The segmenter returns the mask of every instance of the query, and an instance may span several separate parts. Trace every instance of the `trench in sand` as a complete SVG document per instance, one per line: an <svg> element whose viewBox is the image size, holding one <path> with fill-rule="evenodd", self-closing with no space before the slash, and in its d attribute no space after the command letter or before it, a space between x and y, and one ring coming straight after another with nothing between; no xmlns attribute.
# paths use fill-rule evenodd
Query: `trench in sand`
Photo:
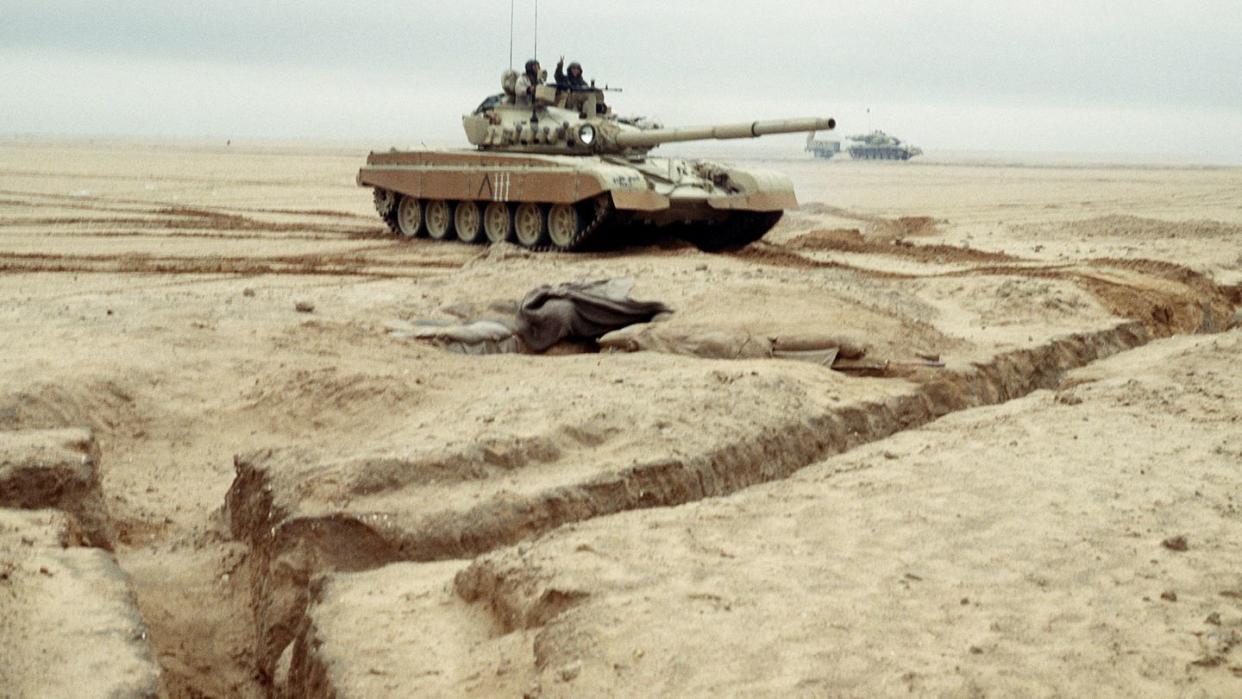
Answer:
<svg viewBox="0 0 1242 699"><path fill-rule="evenodd" d="M797 285L796 275L827 287L857 269L884 282L942 264L949 269L1010 262L978 251L966 258L954 244L1033 256L1049 236L1063 244L1018 265L1105 256L1174 258L1237 284L1232 244L1133 248L1126 234L1068 227L1063 219L1124 211L1147 216L1236 219L1236 173L1061 171L1047 169L972 171L944 166L867 172L784 161L777 167L801 174L800 191L837 200L846 208L806 205L798 232L833 226L891 228L888 221L857 210L931 212L954 223L936 238L948 247L914 251L898 266L892 258L906 248L841 234L793 245L786 227L738 258L701 258L666 249L578 257L472 261L470 248L377 238L373 249L360 242L383 234L367 200L339 175L356 166L357 155L279 161L231 149L222 169L204 169L183 147L167 155L131 147L38 149L15 143L5 154L1 268L9 270L11 338L31 356L14 388L36 381L14 415L0 398L0 426L91 425L102 448L107 502L118 534L118 556L134 583L171 696L262 696L273 688L257 675L255 605L273 606L272 593L293 593L336 560L363 568L396 557L455 557L604 510L652 506L743 488L750 479L778 479L820 449L845 449L973 401L997 402L1057 381L1059 370L1164 334L1213 330L1201 305L1170 301L1127 306L1132 290L1102 275L1074 280L1113 300L1103 305L1134 324L1057 340L1062 352L1032 341L1027 351L985 361L963 375L940 374L893 393L893 381L850 380L873 390L872 398L821 410L804 425L794 410L753 437L715 428L709 436L736 442L627 471L622 461L596 489L598 502L580 496L572 510L534 500L559 519L530 519L529 501L491 499L490 517L507 503L520 511L472 537L434 536L434 530L384 531L381 518L354 521L365 542L352 562L338 540L325 542L334 558L279 572L256 598L251 575L268 573L262 551L233 535L219 516L236 449L254 449L251 427L272 431L274 441L313 443L317 431L362 447L379 437L365 413L334 421L330 413L350 410L349 395L382 393L377 408L401 414L426 397L419 386L383 396L385 378L387 365L430 357L396 349L388 338L363 342L346 326L391 318L402 307L421 313L484 289L512 295L550 278L618 273L638 276L672 294L718 282L784 280L773 305L815 289ZM296 380L251 387L231 375L273 371L284 361L306 370L317 391L302 396ZM402 305L383 298L397 291L389 276L417 278L433 300ZM324 291L318 316L289 321L293 300L313 286ZM466 372L436 358L430 381L453 390ZM291 668L302 688L316 684L317 659L306 654ZM165 344L181 356L161 367L158 350L135 361L117 357L118 345L140 354ZM337 291L364 282L374 293L351 308ZM1155 239L1178 239L1181 224L1142 223ZM527 358L503 364L515 373L525 365L564 366L567 360ZM113 306L119 290L138 289L143 298L128 308ZM681 363L727 377L747 372L681 359ZM455 561L381 568L393 574L459 564ZM982 304L977 315L990 324L1011 307ZM1040 231L1006 231L1002 222L1039 221ZM893 234L922 236L929 221L918 220ZM305 429L269 424L267 418L284 412ZM853 286L853 296L886 292L877 283ZM587 432L575 436L588 452L597 435ZM346 366L335 375L321 370L332 361ZM599 383L630 374L614 367ZM247 285L258 291L257 299L240 300ZM1096 253L1101 234L1116 240ZM1238 286L1231 287L1232 304L1242 304ZM456 627L431 637L456 639ZM312 217L289 230L289 217ZM299 612L288 608L285 618L297 625ZM449 272L465 281L440 285ZM555 614L556 599L536 614ZM755 474L769 459L779 468ZM101 360L75 349L89 345ZM446 519L446 533L463 523Z"/></svg>
<svg viewBox="0 0 1242 699"><path fill-rule="evenodd" d="M296 688L310 686L290 679L288 672L317 672L294 647L307 622L304 614L320 573L367 570L400 561L432 562L469 558L567 524L627 510L672 506L723 495L757 484L784 478L821 459L903 431L919 427L950 413L1014 400L1039 389L1056 387L1066 372L1172 334L1216 331L1224 308L1219 290L1211 290L1199 303L1163 305L1139 293L1126 309L1142 316L1108 329L1060 337L1034 347L1005 352L964 369L919 373L904 390L880 398L854 401L813 413L787 416L784 422L765 426L761 433L725 441L712 450L679 458L659 459L554 487L500 497L458 510L449 509L427 518L392 523L388 512L344 505L301 512L273 497L272 473L262 465L262 458L238 458L237 477L227 497L226 512L233 535L250 546L249 573L260 669L265 681ZM1118 290L1103 285L1104 296Z"/></svg>
<svg viewBox="0 0 1242 699"><path fill-rule="evenodd" d="M1224 302L1221 290L1189 278L1183 280L1199 297L1164 299L1123 286L1078 278L1127 319L1107 329L1064 336L1039 345L1003 353L969 367L920 373L898 390L876 390L877 397L850 401L821 410L787 415L754 434L719 443L711 450L619 468L598 476L514 496L491 499L411 528L384 526L385 512L362 513L345 507L311 514L282 512L273 500L266 473L241 457L236 481L229 492L223 526L204 526L171 541L132 519L114 522L128 546L120 561L140 583L138 591L169 686L178 694L260 694L270 689L282 653L292 654L316 575L337 570L365 570L396 561L433 561L471 557L565 524L626 510L674 505L730 493L748 486L785 477L822 458L927 423L950 412L1016 399L1036 389L1056 386L1064 372L1144 344L1159 336L1217 329ZM173 434L186 425L158 425L158 417L122 413L137 411L121 386L105 382L96 385L99 395L62 410L72 400L52 398L36 422L91 421L115 455L150 455L151 444L135 447L143 430ZM200 598L195 612L175 608L187 594L178 585L188 585ZM1139 265L1145 272L1179 276L1179 270ZM214 429L209 419L192 427L205 435ZM302 662L292 671L313 674L316 670ZM186 569L174 577L166 573L175 566ZM169 437L165 448L172 448L177 439ZM155 539L160 547L143 548ZM559 361L533 358L528 362Z"/></svg>

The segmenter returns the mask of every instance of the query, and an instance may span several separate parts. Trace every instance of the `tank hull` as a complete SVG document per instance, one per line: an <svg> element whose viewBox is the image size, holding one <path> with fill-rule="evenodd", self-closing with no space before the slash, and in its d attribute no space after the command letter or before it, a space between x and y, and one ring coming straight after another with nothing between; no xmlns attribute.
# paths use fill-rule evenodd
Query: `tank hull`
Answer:
<svg viewBox="0 0 1242 699"><path fill-rule="evenodd" d="M394 151L371 154L357 175L357 184L375 189L378 213L399 233L419 235L417 226L398 226L397 213L404 199L419 203L419 211L435 202L438 208L475 210L501 203L510 209L515 221L530 223L516 241L534 249L578 250L587 242L576 229L590 227L592 236L607 227L611 238L650 236L650 229L669 228L672 235L685 234L703 248L734 247L760 238L785 210L798 206L790 180L780 173L733 168L711 162L650 157L549 155L479 151ZM537 236L534 214L523 204L538 207L548 230ZM432 237L454 237L441 230L433 229ZM458 235L461 239L479 240L475 235Z"/></svg>
<svg viewBox="0 0 1242 699"><path fill-rule="evenodd" d="M847 150L852 159L865 160L908 160L922 152L904 148L868 147L851 147Z"/></svg>

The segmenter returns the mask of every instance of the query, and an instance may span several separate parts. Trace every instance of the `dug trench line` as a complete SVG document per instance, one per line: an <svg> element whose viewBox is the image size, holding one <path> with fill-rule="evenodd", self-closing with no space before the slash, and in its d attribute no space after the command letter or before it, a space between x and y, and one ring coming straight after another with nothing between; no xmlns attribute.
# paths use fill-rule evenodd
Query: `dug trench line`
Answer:
<svg viewBox="0 0 1242 699"><path fill-rule="evenodd" d="M764 428L757 437L731 440L708 452L654 460L530 494L491 498L467 510L447 511L423 518L413 527L393 526L387 513L350 510L346 504L323 514L303 515L286 508L273 493L273 475L262 459L249 455L235 458L236 478L226 497L225 514L234 537L250 546L248 563L260 673L271 683L303 626L314 580L321 572L366 570L399 561L434 561L472 557L564 525L626 510L679 505L783 478L830 456L926 424L949 413L1014 400L1037 390L1055 388L1065 373L1165 336L1215 330L1213 319L1233 310L1223 291L1205 282L1184 288L1211 292L1154 297L1148 290L1126 307L1130 319L1105 330L1064 336L1037 346L1002 353L988 361L950 370L913 372L907 390L887 398L834 406L814 414L791 415Z"/></svg>

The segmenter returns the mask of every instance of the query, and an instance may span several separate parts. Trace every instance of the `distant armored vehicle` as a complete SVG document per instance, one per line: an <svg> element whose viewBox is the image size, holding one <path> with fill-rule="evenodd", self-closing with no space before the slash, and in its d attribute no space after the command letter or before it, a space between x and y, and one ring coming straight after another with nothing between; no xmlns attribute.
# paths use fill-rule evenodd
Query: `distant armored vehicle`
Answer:
<svg viewBox="0 0 1242 699"><path fill-rule="evenodd" d="M869 134L863 135L849 136L848 140L854 142L847 150L852 159L875 160L908 160L923 153L921 149L904 143L899 139L878 130Z"/></svg>
<svg viewBox="0 0 1242 699"><path fill-rule="evenodd" d="M814 157L824 159L830 159L842 151L840 141L836 140L824 140L815 138L815 132L808 134L805 151L812 153Z"/></svg>
<svg viewBox="0 0 1242 699"><path fill-rule="evenodd" d="M434 239L456 238L469 243L512 241L531 249L574 251L602 235L627 236L653 226L709 250L737 248L759 239L779 221L785 209L797 206L791 181L780 173L736 168L708 161L650 157L647 152L662 143L697 140L752 138L764 135L834 129L836 121L826 118L762 121L691 128L662 128L642 118L619 118L605 103L604 91L593 86L568 90L540 84L529 100L517 99L517 74L508 70L502 77L502 93L489 97L462 120L467 137L476 150L372 152L356 177L359 185L373 188L377 212L394 232L407 237L426 235Z"/></svg>

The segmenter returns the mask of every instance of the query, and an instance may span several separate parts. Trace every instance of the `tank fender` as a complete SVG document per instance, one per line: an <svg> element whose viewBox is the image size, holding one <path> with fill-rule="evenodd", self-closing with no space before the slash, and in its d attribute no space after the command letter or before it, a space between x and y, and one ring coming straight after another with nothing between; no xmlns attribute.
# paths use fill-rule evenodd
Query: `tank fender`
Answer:
<svg viewBox="0 0 1242 699"><path fill-rule="evenodd" d="M724 167L723 171L728 176L728 186L739 191L731 196L720 198L712 198L708 200L709 205L718 209L734 209L758 211L773 211L796 208L798 206L792 182L787 176L779 172L767 170L740 169Z"/></svg>
<svg viewBox="0 0 1242 699"><path fill-rule="evenodd" d="M727 176L729 184L747 194L782 191L793 191L792 181L782 173L769 170L732 168L727 166L721 168Z"/></svg>
<svg viewBox="0 0 1242 699"><path fill-rule="evenodd" d="M647 180L638 170L618 165L597 165L589 169L598 180L600 186L611 195L615 207L619 210L646 211L660 211L670 208L670 200L652 189Z"/></svg>

